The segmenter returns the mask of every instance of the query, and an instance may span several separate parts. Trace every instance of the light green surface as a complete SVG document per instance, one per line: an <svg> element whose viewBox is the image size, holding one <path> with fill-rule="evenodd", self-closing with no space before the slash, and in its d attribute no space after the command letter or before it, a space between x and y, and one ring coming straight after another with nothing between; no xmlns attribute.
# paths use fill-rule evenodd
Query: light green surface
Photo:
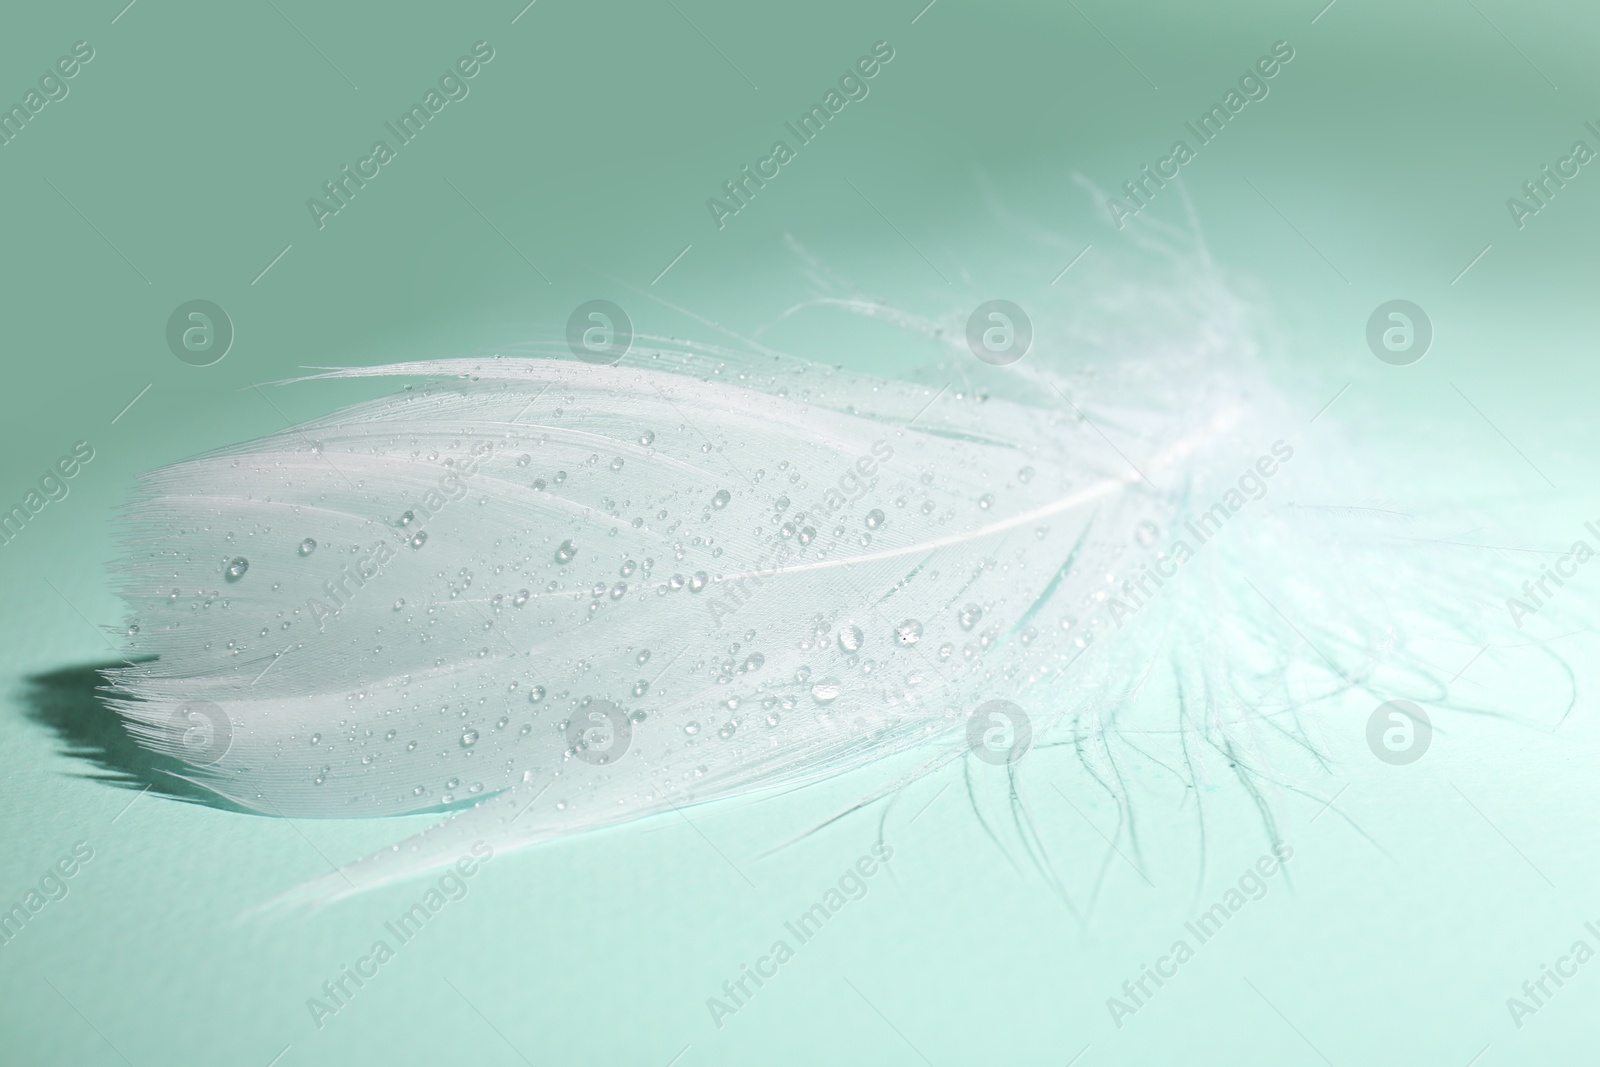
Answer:
<svg viewBox="0 0 1600 1067"><path fill-rule="evenodd" d="M1198 870L1193 822L1168 805L1143 813L1148 885L1049 793L1036 813L1079 904L1110 865L1087 923L995 849L948 778L917 784L889 817L893 863L720 1030L704 1005L876 840L871 813L764 855L867 788L847 781L759 805L730 804L496 858L320 1031L305 1002L424 892L426 882L394 886L302 920L245 916L266 899L424 824L271 821L105 782L24 697L27 676L109 662L111 517L141 471L322 413L376 388L368 382L250 390L315 366L497 351L530 338L558 339L572 307L595 296L620 301L642 331L718 336L645 292L744 334L809 295L786 235L872 292L926 310L973 304L1011 285L1018 262L989 205L1112 250L1119 240L1072 178L1118 187L1279 39L1297 56L1183 175L1215 258L1277 312L1280 378L1314 407L1352 381L1336 408L1411 503L1467 502L1535 540L1561 541L1595 518L1593 297L1600 177L1590 165L1519 232L1504 201L1600 120L1599 13L1574 3L1434 2L1308 4L934 3L861 4L565 3L428 5L323 8L297 0L231 5L118 1L19 7L0 32L0 102L16 99L78 40L95 56L0 154L7 213L2 279L7 393L0 435L0 501L8 507L80 439L96 456L0 555L5 620L0 905L10 907L81 839L95 856L0 954L0 1046L11 1064L168 1064L569 1063L772 1063L1042 1063L1117 1064L1469 1063L1579 1062L1591 1054L1600 963L1587 965L1519 1032L1504 1001L1600 918L1595 820L1594 636L1554 641L1579 682L1577 710L1552 734L1560 701L1530 649L1492 649L1459 683L1516 719L1449 722L1422 764L1390 769L1364 750L1360 700L1326 726L1335 767L1312 787L1370 835L1290 792L1271 798L1295 855L1289 871L1118 1032L1104 1002L1266 849L1254 813L1237 804ZM704 202L879 39L896 58L746 209L717 231ZM304 204L480 39L496 53L469 87L320 231ZM1429 357L1409 369L1379 365L1361 340L1370 309L1396 296L1422 303L1438 331ZM171 310L198 297L226 308L238 333L225 360L200 369L173 358L162 335ZM911 357L865 332L861 352L806 352L800 323L775 339L815 357L898 373ZM1181 205L1165 193L1151 213L1179 222Z"/></svg>

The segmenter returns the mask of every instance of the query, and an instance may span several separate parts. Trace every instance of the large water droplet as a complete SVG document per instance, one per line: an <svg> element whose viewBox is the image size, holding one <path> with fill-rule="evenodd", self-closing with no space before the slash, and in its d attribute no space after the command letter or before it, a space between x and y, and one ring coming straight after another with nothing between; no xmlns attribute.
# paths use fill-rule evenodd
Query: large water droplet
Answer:
<svg viewBox="0 0 1600 1067"><path fill-rule="evenodd" d="M962 629L969 631L975 627L984 615L981 607L970 602L958 613L958 621Z"/></svg>
<svg viewBox="0 0 1600 1067"><path fill-rule="evenodd" d="M227 563L224 570L226 581L235 582L242 578L249 568L249 562L243 557L236 557Z"/></svg>
<svg viewBox="0 0 1600 1067"><path fill-rule="evenodd" d="M479 732L475 730L466 730L461 737L460 741L462 748L470 748L479 740Z"/></svg>
<svg viewBox="0 0 1600 1067"><path fill-rule="evenodd" d="M698 571L688 580L688 587L692 593L697 593L703 590L709 581L708 575L702 571Z"/></svg>
<svg viewBox="0 0 1600 1067"><path fill-rule="evenodd" d="M924 633L923 626L917 619L907 619L896 627L896 636L899 643L904 646L912 645L918 642Z"/></svg>
<svg viewBox="0 0 1600 1067"><path fill-rule="evenodd" d="M874 508L865 515L865 524L868 529L877 529L883 525L886 519L885 515L881 510Z"/></svg>
<svg viewBox="0 0 1600 1067"><path fill-rule="evenodd" d="M754 652L749 655L744 663L743 669L747 672L752 672L758 670L764 665L765 661L764 655L758 652Z"/></svg>
<svg viewBox="0 0 1600 1067"><path fill-rule="evenodd" d="M642 666L651 658L651 652L647 649L643 649L636 655L636 662Z"/></svg>
<svg viewBox="0 0 1600 1067"><path fill-rule="evenodd" d="M555 553L555 557L556 562L563 565L570 562L575 557L575 547L572 541L569 539L562 542Z"/></svg>
<svg viewBox="0 0 1600 1067"><path fill-rule="evenodd" d="M307 537L300 544L298 548L298 554L303 557L311 555L317 547L317 543L313 538Z"/></svg>
<svg viewBox="0 0 1600 1067"><path fill-rule="evenodd" d="M811 688L811 694L816 703L823 705L831 704L841 696L843 691L842 685L838 679L833 677L828 677L814 684Z"/></svg>
<svg viewBox="0 0 1600 1067"><path fill-rule="evenodd" d="M837 641L839 646L844 652L852 654L857 653L861 648L864 642L864 634L861 627L848 623L841 627L837 635Z"/></svg>
<svg viewBox="0 0 1600 1067"><path fill-rule="evenodd" d="M648 430L641 432L638 438L639 444L643 446L648 446L653 443L655 436L655 432Z"/></svg>
<svg viewBox="0 0 1600 1067"><path fill-rule="evenodd" d="M544 698L546 694L545 686L535 685L530 690L528 696L529 702L535 704L540 703Z"/></svg>
<svg viewBox="0 0 1600 1067"><path fill-rule="evenodd" d="M410 540L409 543L413 549L419 549L426 543L428 536L426 531L419 530Z"/></svg>
<svg viewBox="0 0 1600 1067"><path fill-rule="evenodd" d="M711 502L712 507L718 509L725 508L731 499L730 493L725 489L720 489L713 496Z"/></svg>

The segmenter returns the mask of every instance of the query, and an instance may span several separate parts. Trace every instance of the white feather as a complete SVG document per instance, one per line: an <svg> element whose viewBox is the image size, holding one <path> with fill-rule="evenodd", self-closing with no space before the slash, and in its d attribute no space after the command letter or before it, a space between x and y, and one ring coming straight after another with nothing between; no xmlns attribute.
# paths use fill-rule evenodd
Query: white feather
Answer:
<svg viewBox="0 0 1600 1067"><path fill-rule="evenodd" d="M1230 722L1231 708L1293 709L1371 678L1384 631L1405 623L1355 602L1328 553L1359 551L1328 515L1311 524L1280 494L1240 519L1146 610L1108 620L1107 597L1248 470L1291 423L1288 405L1253 362L1237 306L1208 281L1177 288L1108 290L1091 314L1039 316L1041 345L1025 362L1003 371L978 366L960 345L961 320L917 325L969 379L944 388L857 375L754 346L754 356L647 337L619 367L550 358L431 361L331 373L428 379L397 395L149 474L127 517L120 586L138 630L127 653L155 658L113 672L116 707L149 745L193 762L192 779L247 809L293 817L365 817L461 807L433 829L309 887L330 897L450 862L479 837L505 848L633 819L693 802L810 782L926 745L931 767L965 754L967 717L984 701L1007 698L1028 708L1036 736L1066 737L1089 766L1111 772L1107 737L1124 730L1200 736L1232 761L1265 719ZM1131 699L1158 666L1194 699L1161 721L1130 723ZM629 714L625 751L597 763L608 731L571 740L600 700ZM217 714L227 751L194 750L182 723ZM1261 602L1291 604L1325 642L1304 647ZM1279 566L1252 584L1252 562L1274 552L1323 570ZM1120 337L1095 332L1094 322L1119 322Z"/></svg>

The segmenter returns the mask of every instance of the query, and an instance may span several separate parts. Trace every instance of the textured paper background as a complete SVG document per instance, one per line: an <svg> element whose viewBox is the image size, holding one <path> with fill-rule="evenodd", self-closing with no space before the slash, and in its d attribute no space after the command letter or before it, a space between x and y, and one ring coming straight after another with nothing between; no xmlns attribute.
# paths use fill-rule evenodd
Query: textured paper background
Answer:
<svg viewBox="0 0 1600 1067"><path fill-rule="evenodd" d="M122 621L107 578L112 518L140 471L282 427L383 387L367 383L254 388L315 366L477 353L560 332L572 307L595 296L619 301L641 328L717 339L703 320L750 333L807 295L803 265L784 237L885 298L929 310L1001 295L1022 267L991 205L1106 249L1119 240L1072 177L1119 187L1279 39L1297 56L1183 175L1214 256L1270 303L1281 329L1278 371L1313 410L1349 381L1334 409L1417 504L1467 501L1531 537L1565 544L1596 508L1592 291L1600 178L1587 167L1520 231L1504 202L1600 119L1596 12L1574 3L1439 2L1302 4L910 3L754 5L695 0L317 6L290 0L230 5L112 0L15 7L0 34L0 102L16 101L80 39L96 54L1 153L6 409L0 424L0 501L8 507L79 439L97 455L0 555L5 705L0 712L0 903L9 908L81 839L96 856L0 955L0 1035L12 1063L588 1063L1069 1063L1528 1063L1572 1061L1590 1047L1600 964L1589 965L1518 1032L1503 1002L1600 917L1595 822L1594 636L1538 632L1575 670L1580 703L1555 734L1559 698L1529 649L1493 649L1458 683L1519 717L1515 723L1452 720L1422 764L1389 769L1363 749L1364 705L1328 725L1338 763L1317 787L1373 839L1303 797L1277 800L1292 870L1119 1033L1104 1002L1264 850L1259 824L1242 808L1196 870L1192 822L1153 812L1141 839L1152 886L1105 851L1064 804L1034 813L1086 845L1055 860L1081 894L1109 861L1094 917L1082 924L987 840L956 785L910 822L944 782L918 784L890 818L891 868L720 1030L704 1004L876 839L868 814L764 859L762 854L860 793L850 781L760 805L732 804L497 858L321 1031L304 1003L418 897L423 884L398 885L303 920L240 918L263 900L425 823L282 822L137 793L70 751L96 724L80 671L113 658L100 629ZM880 39L896 58L748 207L718 231L704 203ZM469 89L319 231L304 204L480 39L496 50ZM1428 358L1407 369L1379 365L1362 341L1368 313L1396 296L1424 306L1438 331ZM168 314L192 298L223 306L237 333L226 359L193 368L166 348ZM802 321L774 335L804 354L897 373L915 353L872 329L850 351L810 352ZM53 711L27 698L29 676L77 668L76 702ZM1178 222L1182 205L1165 193L1149 211Z"/></svg>

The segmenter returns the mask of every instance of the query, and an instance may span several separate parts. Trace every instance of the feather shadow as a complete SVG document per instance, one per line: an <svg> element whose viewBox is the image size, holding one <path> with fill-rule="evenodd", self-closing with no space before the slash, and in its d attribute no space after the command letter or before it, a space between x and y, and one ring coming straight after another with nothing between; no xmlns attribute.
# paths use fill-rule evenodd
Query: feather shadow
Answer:
<svg viewBox="0 0 1600 1067"><path fill-rule="evenodd" d="M188 779L189 767L181 761L138 744L128 732L124 720L104 699L107 683L103 671L127 664L121 659L59 667L25 677L22 703L28 720L53 732L64 755L81 762L82 769L72 772L75 776L134 791L150 790L168 798L238 813L257 814Z"/></svg>

